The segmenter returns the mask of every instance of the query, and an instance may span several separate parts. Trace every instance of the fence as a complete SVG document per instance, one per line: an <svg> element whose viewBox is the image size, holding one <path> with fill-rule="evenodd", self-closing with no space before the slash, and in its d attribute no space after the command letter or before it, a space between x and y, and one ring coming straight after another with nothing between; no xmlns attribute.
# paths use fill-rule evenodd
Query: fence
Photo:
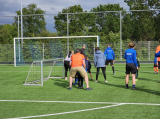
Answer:
<svg viewBox="0 0 160 119"><path fill-rule="evenodd" d="M34 45L36 49L38 54L38 58L45 59L49 59L61 57L64 57L64 59L67 55L67 46L64 46L68 44L65 44L61 43L61 46L59 43L55 50L55 46L54 49L51 50L50 48L51 44L38 44ZM158 44L158 42L154 41L139 41L135 42L136 46L135 49L141 62L145 61L145 63L153 63L155 51ZM120 43L118 42L110 43L104 42L100 42L99 44L100 50L104 52L104 51L107 47L107 44L110 44L111 48L114 50L115 54L115 60L118 64L119 63L125 62L125 59L123 59L124 53L128 46L128 43L130 42L123 42L122 45L122 55L120 55ZM14 60L14 48L13 44L0 44L0 63L7 64L13 64ZM23 57L25 61L27 61L31 62L36 60L36 58L34 54L29 53L31 49L29 46L25 46L24 44L22 51L20 52L23 52ZM86 43L86 50L85 52L91 61L95 60L94 59L94 50L96 46L96 43L94 42L89 42L91 43ZM82 44L80 46L80 43L75 43L77 44L70 44L69 48L70 50L74 50L77 48L81 48ZM51 54L52 50L54 51L53 54L52 52ZM56 51L57 48L57 52ZM56 56L55 54L56 52ZM58 47L59 45L59 48ZM59 49L59 52L58 50ZM54 57L53 56L54 54Z"/></svg>

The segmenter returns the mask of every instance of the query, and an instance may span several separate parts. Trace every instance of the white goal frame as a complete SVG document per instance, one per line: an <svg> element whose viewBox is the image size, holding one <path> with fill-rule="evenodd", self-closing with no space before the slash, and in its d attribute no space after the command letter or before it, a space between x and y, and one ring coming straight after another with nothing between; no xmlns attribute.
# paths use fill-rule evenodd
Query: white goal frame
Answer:
<svg viewBox="0 0 160 119"><path fill-rule="evenodd" d="M46 60L37 61L33 61L32 63L29 71L26 79L24 84L22 85L27 86L43 86L43 82L49 79L50 78L59 78L64 79L64 59L62 58L58 58L54 59ZM43 78L43 62L50 61L57 61L58 60L63 60L63 76L61 77L51 77L52 69L54 65L55 64L53 64L47 77L45 78ZM36 81L32 81L28 83L27 84L27 80L30 74L32 66L34 65L32 64L36 62L40 62L41 66L41 72L40 70L41 74L41 78L39 79L34 80ZM39 84L32 84L35 82L42 82Z"/></svg>
<svg viewBox="0 0 160 119"><path fill-rule="evenodd" d="M55 37L28 37L18 38L14 38L14 67L18 66L16 64L16 41L15 40L19 39L17 40L24 39L53 39L66 38L67 40L67 48L69 52L69 43L68 39L71 38L89 38L93 37L97 38L97 47L99 47L99 39L100 41L99 36L95 36L97 35L93 36L69 36ZM20 56L20 50L19 52L19 58ZM19 46L19 51L20 49L20 44Z"/></svg>

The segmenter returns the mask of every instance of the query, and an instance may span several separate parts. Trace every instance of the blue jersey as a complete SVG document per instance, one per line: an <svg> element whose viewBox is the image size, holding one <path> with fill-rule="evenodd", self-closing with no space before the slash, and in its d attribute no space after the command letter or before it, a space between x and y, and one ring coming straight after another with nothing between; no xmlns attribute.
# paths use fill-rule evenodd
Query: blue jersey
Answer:
<svg viewBox="0 0 160 119"><path fill-rule="evenodd" d="M126 63L134 63L136 67L138 67L136 57L136 50L132 49L134 48L130 48L126 50L124 55L124 59L126 59Z"/></svg>
<svg viewBox="0 0 160 119"><path fill-rule="evenodd" d="M106 60L115 60L115 55L113 50L109 47L104 51L104 54L106 58Z"/></svg>
<svg viewBox="0 0 160 119"><path fill-rule="evenodd" d="M85 60L86 68L88 71L89 67L89 61L87 60Z"/></svg>
<svg viewBox="0 0 160 119"><path fill-rule="evenodd" d="M160 51L157 53L155 53L155 57L160 57Z"/></svg>
<svg viewBox="0 0 160 119"><path fill-rule="evenodd" d="M154 60L154 64L158 63L157 62L157 57L155 57Z"/></svg>

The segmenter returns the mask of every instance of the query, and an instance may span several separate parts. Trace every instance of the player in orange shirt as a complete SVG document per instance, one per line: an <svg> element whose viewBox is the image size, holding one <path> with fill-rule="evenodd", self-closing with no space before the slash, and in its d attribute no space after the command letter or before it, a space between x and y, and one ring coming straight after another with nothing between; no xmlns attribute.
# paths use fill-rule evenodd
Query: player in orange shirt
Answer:
<svg viewBox="0 0 160 119"><path fill-rule="evenodd" d="M86 88L87 86L86 90L92 90L92 88L89 88L89 84L87 72L85 70L86 65L85 64L85 60L84 55L80 54L81 52L81 50L77 48L76 50L76 54L72 55L70 62L71 67L70 74L69 91L70 90L72 90L72 77L74 77L75 76L77 72L79 72L81 76L85 78Z"/></svg>
<svg viewBox="0 0 160 119"><path fill-rule="evenodd" d="M157 65L160 72L160 57L157 57ZM156 51L157 54L160 50L160 38L159 40L159 46L157 46Z"/></svg>

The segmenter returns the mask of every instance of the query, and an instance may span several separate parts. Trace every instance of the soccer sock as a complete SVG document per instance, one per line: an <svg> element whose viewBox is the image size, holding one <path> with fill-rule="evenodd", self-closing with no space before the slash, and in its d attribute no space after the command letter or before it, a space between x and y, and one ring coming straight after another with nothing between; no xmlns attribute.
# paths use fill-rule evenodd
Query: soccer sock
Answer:
<svg viewBox="0 0 160 119"><path fill-rule="evenodd" d="M154 71L156 72L156 67L154 67Z"/></svg>
<svg viewBox="0 0 160 119"><path fill-rule="evenodd" d="M75 79L75 84L77 84L78 80L78 78Z"/></svg>
<svg viewBox="0 0 160 119"><path fill-rule="evenodd" d="M158 70L157 68L157 72L158 74Z"/></svg>
<svg viewBox="0 0 160 119"><path fill-rule="evenodd" d="M114 65L112 68L113 74L114 72Z"/></svg>
<svg viewBox="0 0 160 119"><path fill-rule="evenodd" d="M133 89L135 86L136 85L133 85Z"/></svg>
<svg viewBox="0 0 160 119"><path fill-rule="evenodd" d="M126 84L126 87L128 87L128 84Z"/></svg>

